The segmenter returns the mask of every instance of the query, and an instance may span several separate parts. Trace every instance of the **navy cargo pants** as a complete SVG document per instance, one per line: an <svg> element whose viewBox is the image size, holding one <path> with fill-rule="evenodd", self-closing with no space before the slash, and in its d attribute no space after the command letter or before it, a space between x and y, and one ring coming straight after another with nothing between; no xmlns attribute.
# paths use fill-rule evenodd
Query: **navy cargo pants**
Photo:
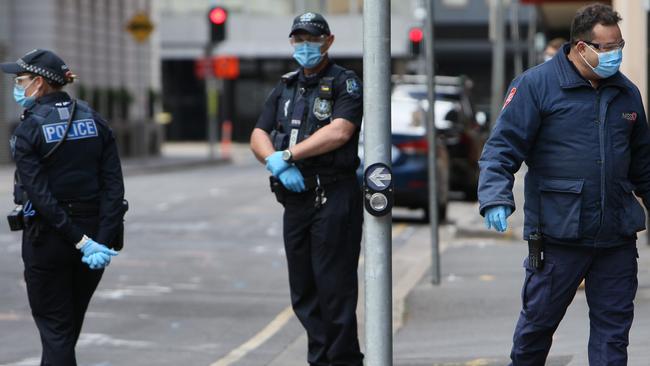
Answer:
<svg viewBox="0 0 650 366"><path fill-rule="evenodd" d="M587 302L589 306L590 332L588 347L589 366L622 366L627 365L628 334L632 324L634 312L633 302L637 289L637 264L638 252L635 244L606 248L586 248L547 244L545 252L545 265L540 271L529 268L527 258L524 264L526 274L522 292L523 307L515 331L511 357L513 366L543 366L550 349L553 335L573 298L580 283L584 278Z"/></svg>
<svg viewBox="0 0 650 366"><path fill-rule="evenodd" d="M358 342L356 313L358 290L358 281L357 270L359 257L363 215L361 191L353 175L351 178L329 184L324 188L327 201L319 210L314 207L315 195L313 190L298 194L288 194L285 201L284 224L284 240L289 272L289 280L292 305L296 315L306 330L308 337L308 361L311 366L361 366L363 357Z"/></svg>

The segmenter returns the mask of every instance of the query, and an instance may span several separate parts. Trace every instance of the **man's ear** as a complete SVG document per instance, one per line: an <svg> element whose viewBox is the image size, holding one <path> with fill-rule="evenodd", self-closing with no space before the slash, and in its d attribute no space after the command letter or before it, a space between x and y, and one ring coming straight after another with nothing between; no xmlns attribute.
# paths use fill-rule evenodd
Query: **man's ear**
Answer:
<svg viewBox="0 0 650 366"><path fill-rule="evenodd" d="M323 48L321 53L323 54L327 52L330 48L334 41L334 37L335 38L333 34L330 34L326 39L324 43Z"/></svg>

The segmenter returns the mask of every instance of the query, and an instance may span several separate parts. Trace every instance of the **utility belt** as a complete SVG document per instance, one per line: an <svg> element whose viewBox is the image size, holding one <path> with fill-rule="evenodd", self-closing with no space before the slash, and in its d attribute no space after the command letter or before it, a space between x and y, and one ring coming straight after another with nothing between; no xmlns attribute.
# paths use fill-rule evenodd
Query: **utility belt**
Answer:
<svg viewBox="0 0 650 366"><path fill-rule="evenodd" d="M23 206L21 205L12 210L8 216L9 227L11 231L18 231L27 229L33 237L38 237L43 230L45 225L38 216L37 212L35 216L25 216L23 210ZM87 202L61 202L60 205L65 212L72 217L94 217L99 216L99 202L91 201ZM123 200L120 215L121 213L120 222L115 237L107 246L119 251L124 247L124 217L129 208L128 200Z"/></svg>
<svg viewBox="0 0 650 366"><path fill-rule="evenodd" d="M91 217L98 216L100 207L98 202L65 202L60 204L60 205L66 213L72 217Z"/></svg>
<svg viewBox="0 0 650 366"><path fill-rule="evenodd" d="M64 202L60 205L65 212L72 217L91 217L99 215L99 202ZM25 221L35 220L36 216L31 216L25 217L22 205L18 205L9 213L7 217L9 225L11 231L22 231L25 227ZM127 203L127 211L128 209L128 201Z"/></svg>
<svg viewBox="0 0 650 366"><path fill-rule="evenodd" d="M323 191L325 187L334 183L356 178L355 173L351 172L346 173L326 174L328 175L321 174L309 175L304 177L304 181L306 189L306 192L296 193L289 190L283 185L279 179L273 176L269 176L271 191L275 194L277 202L284 204L288 195L293 195L302 194L307 192L314 191L318 194L318 193Z"/></svg>

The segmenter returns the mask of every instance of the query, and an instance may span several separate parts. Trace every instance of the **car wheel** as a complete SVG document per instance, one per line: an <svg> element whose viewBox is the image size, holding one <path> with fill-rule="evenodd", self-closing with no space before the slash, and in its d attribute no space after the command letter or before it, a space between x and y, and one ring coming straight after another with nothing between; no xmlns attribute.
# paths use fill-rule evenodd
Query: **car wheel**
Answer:
<svg viewBox="0 0 650 366"><path fill-rule="evenodd" d="M478 186L474 184L465 187L463 191L464 195L464 200L473 202L478 200L478 194L477 189L478 191Z"/></svg>

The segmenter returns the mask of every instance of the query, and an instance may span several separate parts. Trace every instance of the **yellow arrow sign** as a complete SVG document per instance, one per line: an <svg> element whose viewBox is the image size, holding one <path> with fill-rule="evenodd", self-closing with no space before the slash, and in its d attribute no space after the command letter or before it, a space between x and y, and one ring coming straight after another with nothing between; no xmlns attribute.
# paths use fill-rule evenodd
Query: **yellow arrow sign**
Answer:
<svg viewBox="0 0 650 366"><path fill-rule="evenodd" d="M146 41L155 27L145 12L139 12L133 16L127 24L126 29L133 37L136 41L141 43Z"/></svg>

